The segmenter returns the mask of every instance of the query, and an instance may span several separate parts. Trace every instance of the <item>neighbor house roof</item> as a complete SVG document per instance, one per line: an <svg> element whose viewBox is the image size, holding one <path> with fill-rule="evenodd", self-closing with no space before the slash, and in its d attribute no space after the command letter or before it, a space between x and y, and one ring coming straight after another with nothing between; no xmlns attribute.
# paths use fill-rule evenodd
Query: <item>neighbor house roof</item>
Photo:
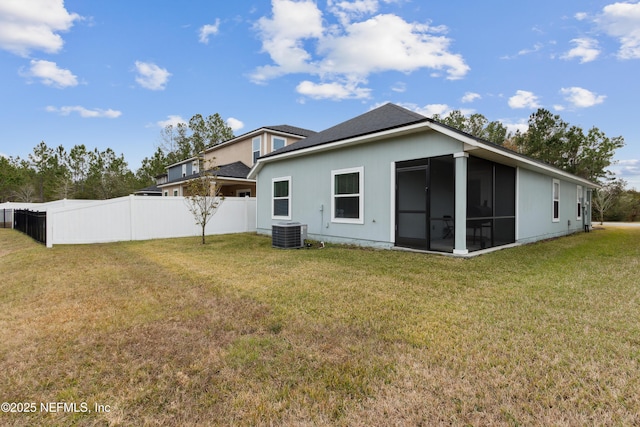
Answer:
<svg viewBox="0 0 640 427"><path fill-rule="evenodd" d="M149 195L156 194L160 195L162 193L161 192L160 188L156 185L151 185L153 186L146 187L138 190L133 193L133 194L138 195Z"/></svg>
<svg viewBox="0 0 640 427"><path fill-rule="evenodd" d="M218 177L222 179L226 178L252 181L246 178L251 169L243 163L239 161L236 162L219 166L215 174ZM203 175L201 173L175 179L159 185L159 187L163 187L189 181L190 180Z"/></svg>

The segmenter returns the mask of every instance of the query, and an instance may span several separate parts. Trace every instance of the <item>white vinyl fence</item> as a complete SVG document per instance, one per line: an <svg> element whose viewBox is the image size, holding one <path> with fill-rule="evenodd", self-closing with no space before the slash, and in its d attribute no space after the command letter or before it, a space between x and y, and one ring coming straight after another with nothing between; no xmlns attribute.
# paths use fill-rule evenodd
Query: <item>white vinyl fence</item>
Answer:
<svg viewBox="0 0 640 427"><path fill-rule="evenodd" d="M82 244L194 236L201 235L201 228L197 225L184 197L131 196L99 201L81 201L84 203L46 203L28 207L29 209L47 212L47 248L57 244ZM204 230L207 235L256 231L256 198L226 197Z"/></svg>

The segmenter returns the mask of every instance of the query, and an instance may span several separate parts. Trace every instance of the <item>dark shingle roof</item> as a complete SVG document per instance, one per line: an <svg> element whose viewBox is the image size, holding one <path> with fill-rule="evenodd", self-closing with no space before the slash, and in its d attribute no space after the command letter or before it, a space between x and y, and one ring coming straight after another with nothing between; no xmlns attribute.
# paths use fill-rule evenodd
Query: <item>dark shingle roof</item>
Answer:
<svg viewBox="0 0 640 427"><path fill-rule="evenodd" d="M236 162L219 166L217 172L214 174L221 178L230 178L247 179L248 174L251 169L243 163L239 161ZM159 185L166 186L170 184L187 181L196 177L198 177L202 174L196 174L178 178Z"/></svg>
<svg viewBox="0 0 640 427"><path fill-rule="evenodd" d="M267 157L297 150L364 135L411 124L429 120L424 116L394 104L389 103L373 110L308 137L291 145L282 148L262 157Z"/></svg>
<svg viewBox="0 0 640 427"><path fill-rule="evenodd" d="M293 126L287 125L275 125L273 126L264 126L265 129L273 130L275 131L282 132L305 137L308 137L316 134L317 132L310 130Z"/></svg>
<svg viewBox="0 0 640 427"><path fill-rule="evenodd" d="M233 163L225 165L220 166L216 174L218 177L237 178L246 179L249 172L250 168L243 163L239 161Z"/></svg>
<svg viewBox="0 0 640 427"><path fill-rule="evenodd" d="M156 185L151 185L153 186L146 187L138 190L133 193L135 194L143 194L156 193L161 194L161 189Z"/></svg>

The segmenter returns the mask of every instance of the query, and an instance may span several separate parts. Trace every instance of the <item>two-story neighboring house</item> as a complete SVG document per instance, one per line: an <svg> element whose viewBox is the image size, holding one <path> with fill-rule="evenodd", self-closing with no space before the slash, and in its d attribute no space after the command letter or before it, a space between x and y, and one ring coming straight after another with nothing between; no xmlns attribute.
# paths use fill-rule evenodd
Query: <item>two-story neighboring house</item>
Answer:
<svg viewBox="0 0 640 427"><path fill-rule="evenodd" d="M210 168L217 167L217 181L221 186L221 195L231 197L256 196L256 180L246 178L258 158L284 147L290 145L316 133L313 131L288 125L275 125L262 127L206 149L200 156L191 158L174 164L167 167L167 182L157 184L164 196L185 196L185 188L189 179Z"/></svg>

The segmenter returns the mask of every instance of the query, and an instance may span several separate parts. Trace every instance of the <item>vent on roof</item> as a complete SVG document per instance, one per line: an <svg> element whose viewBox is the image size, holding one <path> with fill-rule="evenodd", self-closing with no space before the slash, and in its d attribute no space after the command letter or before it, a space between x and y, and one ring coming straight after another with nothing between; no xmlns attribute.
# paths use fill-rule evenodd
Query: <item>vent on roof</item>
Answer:
<svg viewBox="0 0 640 427"><path fill-rule="evenodd" d="M289 222L287 223L281 223L272 226L272 246L278 248L290 249L293 248L300 248L304 247L304 242L307 236L307 225L294 222Z"/></svg>

